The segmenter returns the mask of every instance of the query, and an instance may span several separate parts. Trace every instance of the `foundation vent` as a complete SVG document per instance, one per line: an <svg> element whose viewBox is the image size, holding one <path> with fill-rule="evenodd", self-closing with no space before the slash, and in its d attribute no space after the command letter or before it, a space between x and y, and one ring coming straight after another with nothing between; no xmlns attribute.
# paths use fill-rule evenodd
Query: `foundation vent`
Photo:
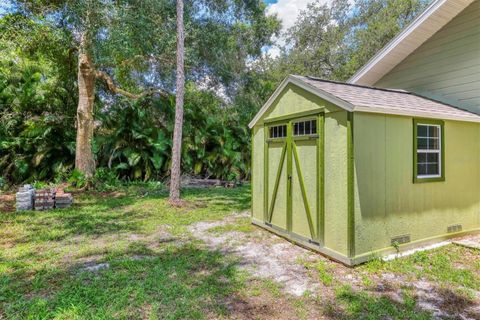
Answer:
<svg viewBox="0 0 480 320"><path fill-rule="evenodd" d="M458 224L456 225L448 226L447 228L447 232L449 233L453 233L462 231L462 225Z"/></svg>
<svg viewBox="0 0 480 320"><path fill-rule="evenodd" d="M392 246L394 245L403 244L407 243L411 241L410 236L411 235L401 235L399 236L398 236L391 238L391 242Z"/></svg>

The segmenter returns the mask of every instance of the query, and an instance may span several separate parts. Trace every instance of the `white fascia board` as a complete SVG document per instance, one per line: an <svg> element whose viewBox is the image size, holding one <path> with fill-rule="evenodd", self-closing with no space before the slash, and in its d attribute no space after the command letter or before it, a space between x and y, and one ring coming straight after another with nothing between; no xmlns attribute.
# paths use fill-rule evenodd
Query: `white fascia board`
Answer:
<svg viewBox="0 0 480 320"><path fill-rule="evenodd" d="M268 110L273 103L285 88L290 83L295 85L315 95L340 107L348 111L353 111L354 107L353 105L326 92L311 85L292 75L288 75L282 82L279 86L274 92L252 120L248 125L250 129L254 127L257 123Z"/></svg>
<svg viewBox="0 0 480 320"><path fill-rule="evenodd" d="M287 85L289 82L289 77L286 77L280 84L274 92L269 98L267 101L257 113L255 116L248 125L250 129L253 128L253 127L268 109L269 107L275 100L280 94Z"/></svg>

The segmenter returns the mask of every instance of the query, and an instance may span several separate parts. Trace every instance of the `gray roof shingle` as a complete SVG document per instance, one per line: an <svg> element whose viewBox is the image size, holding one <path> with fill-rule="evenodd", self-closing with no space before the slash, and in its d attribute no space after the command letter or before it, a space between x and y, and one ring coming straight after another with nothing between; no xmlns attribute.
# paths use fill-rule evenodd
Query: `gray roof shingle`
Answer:
<svg viewBox="0 0 480 320"><path fill-rule="evenodd" d="M359 111L383 113L404 115L436 117L440 119L461 119L467 121L480 122L480 115L452 106L403 90L377 88L338 82L294 75L293 77L313 87L344 101L353 106L353 111Z"/></svg>
<svg viewBox="0 0 480 320"><path fill-rule="evenodd" d="M339 82L295 75L289 75L280 85L259 111L249 124L250 129L261 119L275 100L290 82L340 107L352 112L366 112L438 119L463 121L480 123L480 115L475 113L406 91L402 90L378 88L360 85Z"/></svg>

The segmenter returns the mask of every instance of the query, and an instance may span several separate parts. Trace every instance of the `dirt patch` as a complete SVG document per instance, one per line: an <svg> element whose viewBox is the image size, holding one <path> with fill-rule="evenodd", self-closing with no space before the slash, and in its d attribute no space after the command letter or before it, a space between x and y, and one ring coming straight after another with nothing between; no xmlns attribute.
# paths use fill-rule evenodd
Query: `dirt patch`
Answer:
<svg viewBox="0 0 480 320"><path fill-rule="evenodd" d="M232 219L249 216L247 212L229 217L223 221L205 222L199 222L189 227L189 231L197 238L203 241L209 248L227 253L231 253L241 258L241 268L247 271L256 277L271 279L281 284L285 291L296 296L300 296L308 292L316 292L320 285L310 277L307 269L302 265L298 263L298 259L307 259L314 254L309 251L294 245L286 241L282 241L277 243L270 241L256 241L252 239L256 237L246 237L244 233L234 231L215 234L207 231L218 226L222 226L232 222Z"/></svg>
<svg viewBox="0 0 480 320"><path fill-rule="evenodd" d="M283 291L298 297L310 291L314 296L321 292L322 302L335 304L335 288L342 285L348 285L355 291L367 291L374 296L384 296L402 306L405 302L403 290L408 290L416 300L418 310L431 312L434 318L439 319L449 318L472 319L480 319L480 292L473 292L478 297L473 299L459 293L458 288L444 288L426 279L419 281L407 275L393 273L373 274L368 274L357 268L349 268L329 260L320 255L297 246L281 238L261 229L256 229L252 232L228 231L230 225L238 224L239 219L244 219L249 216L246 212L229 216L220 221L203 221L190 226L189 230L194 237L203 241L207 247L213 250L218 250L226 254L232 254L240 258L240 267L250 273L254 278L269 279L277 283ZM281 305L272 309L254 297L237 297L229 302L232 309L239 310L246 316L238 319L249 319L248 315L256 314L265 319L273 318L284 319ZM223 232L211 232L214 228L227 230ZM283 311L288 317L293 315L286 311L285 307ZM277 299L275 303L280 304L282 299ZM319 274L327 275L323 280ZM366 283L365 277L369 279Z"/></svg>
<svg viewBox="0 0 480 320"><path fill-rule="evenodd" d="M405 276L387 273L377 277L376 275L371 279L376 286L368 291L377 296L383 295L400 304L404 304L404 299L401 293L402 289L409 289L416 301L416 307L418 310L430 312L434 319L480 319L480 292L472 292L476 297L472 299L454 288L441 287L434 283L425 279L414 281L409 281ZM361 288L356 289L361 291Z"/></svg>
<svg viewBox="0 0 480 320"><path fill-rule="evenodd" d="M247 291L229 296L225 301L227 312L226 319L239 319L243 320L258 319L271 319L280 320L303 319L326 319L323 313L323 308L319 305L319 301L311 297L302 297L302 298L279 296L279 294L265 288L265 284L258 278L248 279L246 285ZM215 316L211 319L217 319Z"/></svg>

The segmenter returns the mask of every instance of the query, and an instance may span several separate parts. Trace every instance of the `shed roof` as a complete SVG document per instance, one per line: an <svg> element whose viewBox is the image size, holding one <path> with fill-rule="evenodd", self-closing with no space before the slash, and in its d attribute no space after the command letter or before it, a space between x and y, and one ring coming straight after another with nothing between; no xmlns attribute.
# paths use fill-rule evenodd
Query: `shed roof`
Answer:
<svg viewBox="0 0 480 320"><path fill-rule="evenodd" d="M350 83L368 85L373 85L415 50L456 16L475 0L434 0L425 10L373 57L347 81Z"/></svg>
<svg viewBox="0 0 480 320"><path fill-rule="evenodd" d="M295 75L289 75L282 83L249 124L250 129L254 126L268 110L270 106L287 85L291 83L296 85L348 111L357 112L365 112L387 114L410 116L439 119L464 121L473 122L480 122L480 115L437 101L403 90L378 88L353 84L349 84L333 81Z"/></svg>

